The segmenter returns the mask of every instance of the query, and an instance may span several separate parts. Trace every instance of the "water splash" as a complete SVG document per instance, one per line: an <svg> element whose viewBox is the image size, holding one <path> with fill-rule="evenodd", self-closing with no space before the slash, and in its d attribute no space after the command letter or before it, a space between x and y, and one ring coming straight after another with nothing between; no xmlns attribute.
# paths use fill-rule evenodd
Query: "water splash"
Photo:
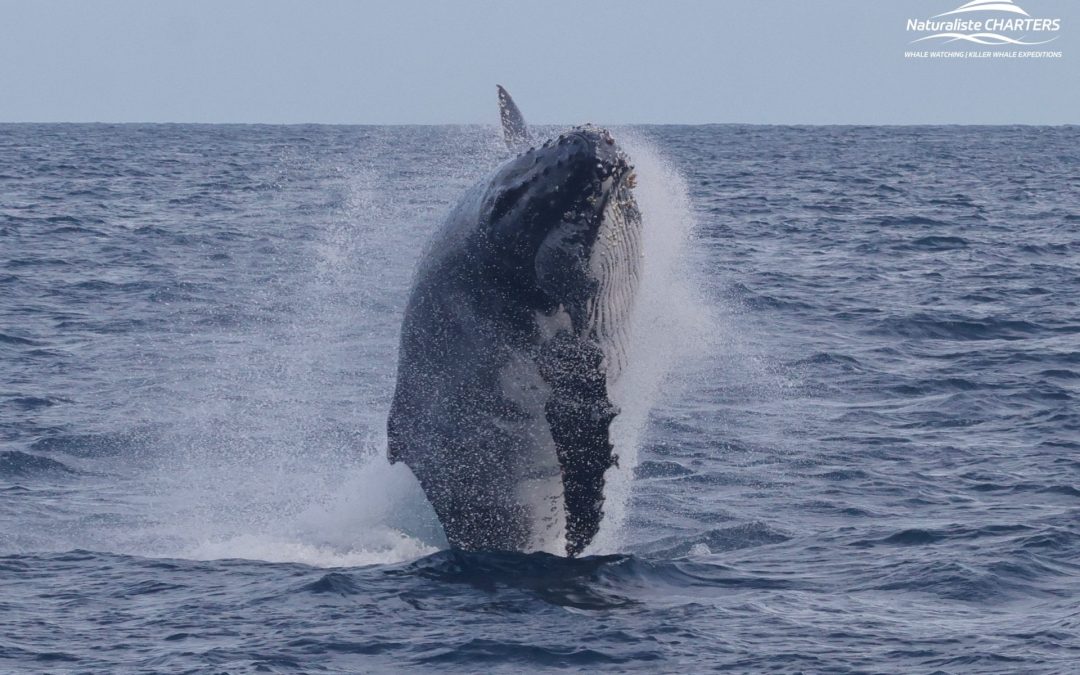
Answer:
<svg viewBox="0 0 1080 675"><path fill-rule="evenodd" d="M600 531L587 553L613 553L626 550L627 536L625 529L635 467L651 409L663 391L677 385L668 379L669 372L680 362L702 353L716 326L713 313L696 286L687 263L687 250L695 225L686 182L677 170L649 140L631 130L619 130L620 142L632 158L639 179L635 193L643 218L643 271L633 319L628 366L612 389L612 399L622 410L612 424L611 434L620 463L608 471L604 519Z"/></svg>
<svg viewBox="0 0 1080 675"><path fill-rule="evenodd" d="M234 250L230 274L234 295L194 307L178 317L153 359L165 393L144 399L140 417L154 428L131 467L124 467L132 493L123 499L125 516L108 528L92 526L54 538L54 546L195 559L240 558L330 566L400 562L446 547L437 519L408 468L386 463L384 427L396 356L398 322L418 252L459 194L502 158L496 135L473 129L414 139L415 148L378 136L363 138L364 155L330 164L314 162L299 152L285 154L273 182L311 182L284 192L293 195L327 195L323 225L299 232L275 212L292 213L308 205L272 203L260 216L269 219L250 235L265 250ZM645 262L628 368L612 394L622 410L612 431L621 465L610 473L606 517L591 553L626 550L626 513L638 451L652 405L662 393L670 367L699 348L711 331L709 315L682 264L693 224L685 181L648 140L628 130L620 134L637 165L639 205L643 211ZM170 362L169 353L199 355L197 360Z"/></svg>
<svg viewBox="0 0 1080 675"><path fill-rule="evenodd" d="M438 173L456 168L450 163L399 184L400 150L379 137L365 139L365 155L331 167L293 159L282 171L285 180L318 180L309 190L327 195L330 217L320 229L306 231L294 249L260 261L267 269L255 271L282 280L276 283L246 283L238 302L250 317L220 332L202 348L210 367L187 367L182 375L186 383L173 410L162 414L166 428L139 479L138 503L146 515L142 526L103 536L88 547L147 555L198 559L239 558L333 566L399 562L430 553L446 545L436 519L408 468L387 464L383 429L397 345L397 325L418 241L439 221L402 197L422 179L440 183ZM195 334L200 327L190 324L175 332ZM289 232L290 223L272 223L269 227Z"/></svg>

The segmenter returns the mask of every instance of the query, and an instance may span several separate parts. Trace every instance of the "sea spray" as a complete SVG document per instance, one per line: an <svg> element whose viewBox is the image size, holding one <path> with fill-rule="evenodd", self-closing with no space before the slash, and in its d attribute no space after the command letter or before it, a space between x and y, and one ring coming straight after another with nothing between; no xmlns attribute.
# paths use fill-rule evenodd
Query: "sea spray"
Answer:
<svg viewBox="0 0 1080 675"><path fill-rule="evenodd" d="M244 273L269 279L269 283L248 283L233 302L245 312L210 334L197 315L173 331L204 343L208 367L181 372L184 383L154 444L152 467L139 477L145 510L141 526L108 535L111 540L72 543L130 553L195 558L246 558L330 566L397 562L445 547L436 518L408 468L386 463L384 426L404 296L420 249L460 192L504 158L498 145L476 130L462 130L424 148L421 138L412 146L391 147L378 134L364 139L366 154L330 165L315 165L291 154L281 180L303 182L305 174L320 175L327 190L328 217L321 228L304 234L295 251L278 251ZM608 473L606 516L591 553L624 551L633 472L652 406L674 383L664 379L678 361L698 352L714 330L710 313L684 263L694 223L684 179L647 139L629 130L619 131L640 176L636 194L644 216L644 270L632 331L630 363L612 393L621 410L611 432L621 462ZM379 170L370 157L395 156L394 171ZM418 170L404 173L399 167L412 164ZM148 417L159 402L147 401ZM427 194L422 203L405 196Z"/></svg>
<svg viewBox="0 0 1080 675"><path fill-rule="evenodd" d="M687 263L687 246L691 239L695 223L686 182L677 170L648 139L630 130L620 130L616 133L632 159L638 179L635 195L643 216L643 270L632 324L628 366L612 389L612 398L621 411L612 424L611 433L619 463L607 473L605 517L597 537L586 553L613 553L625 550L626 540L625 531L634 473L651 409L666 388L678 385L668 380L669 373L680 361L702 352L715 325L711 310L696 286Z"/></svg>

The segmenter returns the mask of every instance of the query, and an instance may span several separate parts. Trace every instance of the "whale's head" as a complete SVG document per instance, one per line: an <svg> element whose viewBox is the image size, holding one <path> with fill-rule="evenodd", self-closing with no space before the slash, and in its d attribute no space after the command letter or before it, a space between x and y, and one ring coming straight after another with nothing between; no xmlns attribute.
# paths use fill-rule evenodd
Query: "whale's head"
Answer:
<svg viewBox="0 0 1080 675"><path fill-rule="evenodd" d="M640 216L633 192L637 180L629 158L606 129L583 125L523 153L501 167L487 189L481 205L482 218L487 222L492 244L499 248L507 271L520 283L533 283L544 308L563 306L582 323L587 302L603 288L613 270L627 268L615 258L638 255Z"/></svg>

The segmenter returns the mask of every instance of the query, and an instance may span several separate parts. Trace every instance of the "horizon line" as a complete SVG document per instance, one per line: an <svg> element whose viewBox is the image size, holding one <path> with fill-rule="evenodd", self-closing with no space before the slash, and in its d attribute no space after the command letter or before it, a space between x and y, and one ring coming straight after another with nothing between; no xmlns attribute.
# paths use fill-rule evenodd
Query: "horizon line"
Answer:
<svg viewBox="0 0 1080 675"><path fill-rule="evenodd" d="M106 121L99 120L57 121L8 121L0 120L0 125L145 125L254 126L346 126L369 127L485 127L498 128L500 123L494 122L328 122L313 121L295 122L233 121ZM638 126L744 126L857 127L898 127L949 126L1010 127L1019 126L1042 127L1067 127L1080 125L1080 121L1074 122L874 122L763 122L726 121L722 122L606 122L601 125L615 127ZM550 127L577 126L582 123L550 122L532 122L531 127Z"/></svg>

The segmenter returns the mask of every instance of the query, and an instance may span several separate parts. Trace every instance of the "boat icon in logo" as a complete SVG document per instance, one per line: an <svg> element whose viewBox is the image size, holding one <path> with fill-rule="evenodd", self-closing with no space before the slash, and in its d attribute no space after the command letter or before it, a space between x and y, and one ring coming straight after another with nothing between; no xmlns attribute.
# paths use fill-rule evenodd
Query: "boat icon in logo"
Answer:
<svg viewBox="0 0 1080 675"><path fill-rule="evenodd" d="M952 11L937 14L934 18L965 13L980 11L1001 11L1014 13L1026 16L1030 16L1027 12L1020 7L1016 5L1010 0L973 0Z"/></svg>

